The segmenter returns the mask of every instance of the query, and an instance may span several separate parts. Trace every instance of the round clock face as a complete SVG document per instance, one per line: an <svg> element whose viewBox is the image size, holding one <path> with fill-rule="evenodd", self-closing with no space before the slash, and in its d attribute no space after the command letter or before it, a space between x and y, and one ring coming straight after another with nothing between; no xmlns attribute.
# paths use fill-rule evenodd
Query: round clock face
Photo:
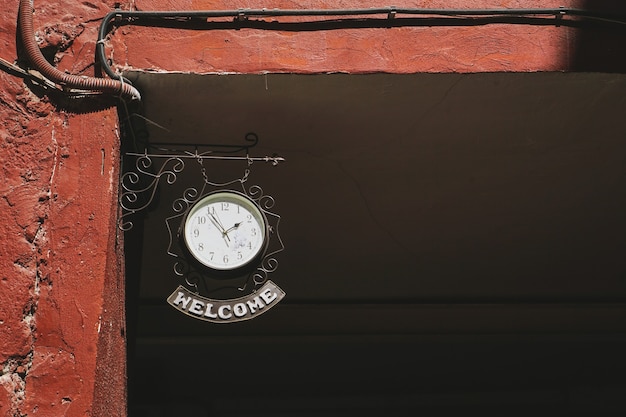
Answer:
<svg viewBox="0 0 626 417"><path fill-rule="evenodd" d="M215 270L226 271L234 270L247 266L261 254L266 246L267 236L267 229L265 217L255 203L244 195L236 192L227 191L208 194L193 205L185 219L183 227L183 237L185 245L194 258L207 267Z"/></svg>

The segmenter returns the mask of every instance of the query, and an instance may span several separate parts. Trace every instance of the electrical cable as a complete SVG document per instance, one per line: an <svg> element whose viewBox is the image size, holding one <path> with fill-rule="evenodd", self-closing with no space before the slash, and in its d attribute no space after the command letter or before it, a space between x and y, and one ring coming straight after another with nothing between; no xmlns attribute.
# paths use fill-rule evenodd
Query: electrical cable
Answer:
<svg viewBox="0 0 626 417"><path fill-rule="evenodd" d="M556 8L503 9L435 9L413 8L401 8L390 6L391 7L356 9L244 9L220 10L188 11L128 11L118 10L110 12L106 17L117 16L124 18L139 18L144 17L167 18L178 18L182 19L196 17L206 18L227 17L276 17L299 16L309 17L320 16L348 16L353 17L371 15L389 15L389 13L424 16L492 16L496 15L519 16L529 16L533 15L540 16L562 16L566 15L584 17L607 17L607 14L594 12L582 9L560 7Z"/></svg>
<svg viewBox="0 0 626 417"><path fill-rule="evenodd" d="M5 72L29 81L47 90L54 90L73 97L83 97L87 95L91 95L102 94L95 91L89 91L69 89L63 89L53 82L46 78L40 73L33 69L25 70L17 65L2 58L0 58L0 66Z"/></svg>
<svg viewBox="0 0 626 417"><path fill-rule="evenodd" d="M36 70L40 72L44 77L52 82L60 85L65 88L73 88L88 91L97 91L112 94L116 94L122 97L133 99L140 99L140 95L137 89L128 83L124 83L118 80L101 78L79 76L65 73L52 66L44 57L35 40L32 15L33 15L33 0L20 0L18 20L19 24L20 32L27 57Z"/></svg>

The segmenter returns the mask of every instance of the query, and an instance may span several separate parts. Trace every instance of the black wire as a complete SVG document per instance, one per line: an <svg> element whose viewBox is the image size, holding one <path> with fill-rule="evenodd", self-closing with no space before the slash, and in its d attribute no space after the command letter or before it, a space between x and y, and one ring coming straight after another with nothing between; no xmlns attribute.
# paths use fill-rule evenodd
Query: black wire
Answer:
<svg viewBox="0 0 626 417"><path fill-rule="evenodd" d="M536 15L594 17L612 17L604 13L592 12L584 9L568 8L541 8L519 9L433 9L411 8L385 7L381 8L351 9L249 9L186 11L127 11L119 10L111 12L106 16L110 18L117 16L121 18L146 17L169 18L179 18L183 19L197 17L205 18L224 17L277 17L300 16L310 17L319 16L357 16L391 14L389 13L425 16L431 15L442 16L482 16L505 15L511 16Z"/></svg>
<svg viewBox="0 0 626 417"><path fill-rule="evenodd" d="M398 8L392 7L357 9L248 9L205 11L128 11L118 10L108 13L102 20L96 45L96 55L102 68L110 78L121 80L121 76L113 71L105 55L104 41L112 26L118 27L128 25L173 28L184 27L190 29L203 30L251 28L268 30L289 31L326 30L348 28L383 28L407 26L453 26L482 25L495 23L545 25L576 25L575 21L563 19L568 16L599 22L626 25L626 17L574 8L516 9L436 9ZM261 20L251 21L248 17L335 17L343 19L290 22L265 21ZM215 18L233 18L233 21L208 21ZM363 18L375 15L387 15L387 18ZM397 15L408 15L412 18L401 17Z"/></svg>

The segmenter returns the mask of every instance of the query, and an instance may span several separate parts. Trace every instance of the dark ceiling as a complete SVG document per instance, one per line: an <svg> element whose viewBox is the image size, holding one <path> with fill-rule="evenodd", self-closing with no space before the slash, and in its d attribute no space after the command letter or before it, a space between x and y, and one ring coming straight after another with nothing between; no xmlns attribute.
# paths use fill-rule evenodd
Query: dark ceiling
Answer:
<svg viewBox="0 0 626 417"><path fill-rule="evenodd" d="M279 268L269 277L288 294L277 307L257 319L234 325L214 325L183 316L164 301L178 284L173 274L165 218L172 215L172 203L189 184L202 184L199 163L189 159L177 183L160 185L156 203L134 220L137 226L128 236L129 323L133 360L143 385L158 380L158 373L181 374L199 388L205 377L209 394L199 399L189 384L169 383L153 401L196 404L200 411L212 404L214 415L228 415L236 398L246 398L240 415L253 410L257 394L305 416L303 398L322 407L320 412L358 407L377 411L396 403L398 410L427 409L446 403L463 408L469 392L482 392L478 406L493 406L494 392L505 391L513 403L530 405L537 402L564 408L558 393L583 389L582 399L596 394L586 383L599 372L607 378L600 396L624 386L614 372L626 370L626 362L617 352L625 347L626 251L626 75L591 73L359 75L204 75L133 73L128 75L142 92L145 103L140 111L152 147L192 150L182 144L225 145L241 143L247 132L255 132L260 139L250 156L280 155L287 160L277 166L254 161L248 180L275 198L285 250L278 255ZM241 175L247 162L204 161L204 169L221 182ZM150 403L147 392L133 387L137 405ZM124 139L143 152L139 130ZM570 367L573 360L582 360L576 369Z"/></svg>

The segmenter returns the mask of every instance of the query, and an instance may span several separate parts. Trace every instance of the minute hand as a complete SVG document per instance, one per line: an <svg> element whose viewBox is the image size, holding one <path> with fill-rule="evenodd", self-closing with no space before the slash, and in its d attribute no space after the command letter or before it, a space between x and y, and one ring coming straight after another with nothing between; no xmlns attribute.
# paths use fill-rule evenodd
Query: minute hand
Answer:
<svg viewBox="0 0 626 417"><path fill-rule="evenodd" d="M211 220L218 229L219 229L223 236L224 237L229 241L231 241L230 240L223 226L216 215L212 213L209 213Z"/></svg>

